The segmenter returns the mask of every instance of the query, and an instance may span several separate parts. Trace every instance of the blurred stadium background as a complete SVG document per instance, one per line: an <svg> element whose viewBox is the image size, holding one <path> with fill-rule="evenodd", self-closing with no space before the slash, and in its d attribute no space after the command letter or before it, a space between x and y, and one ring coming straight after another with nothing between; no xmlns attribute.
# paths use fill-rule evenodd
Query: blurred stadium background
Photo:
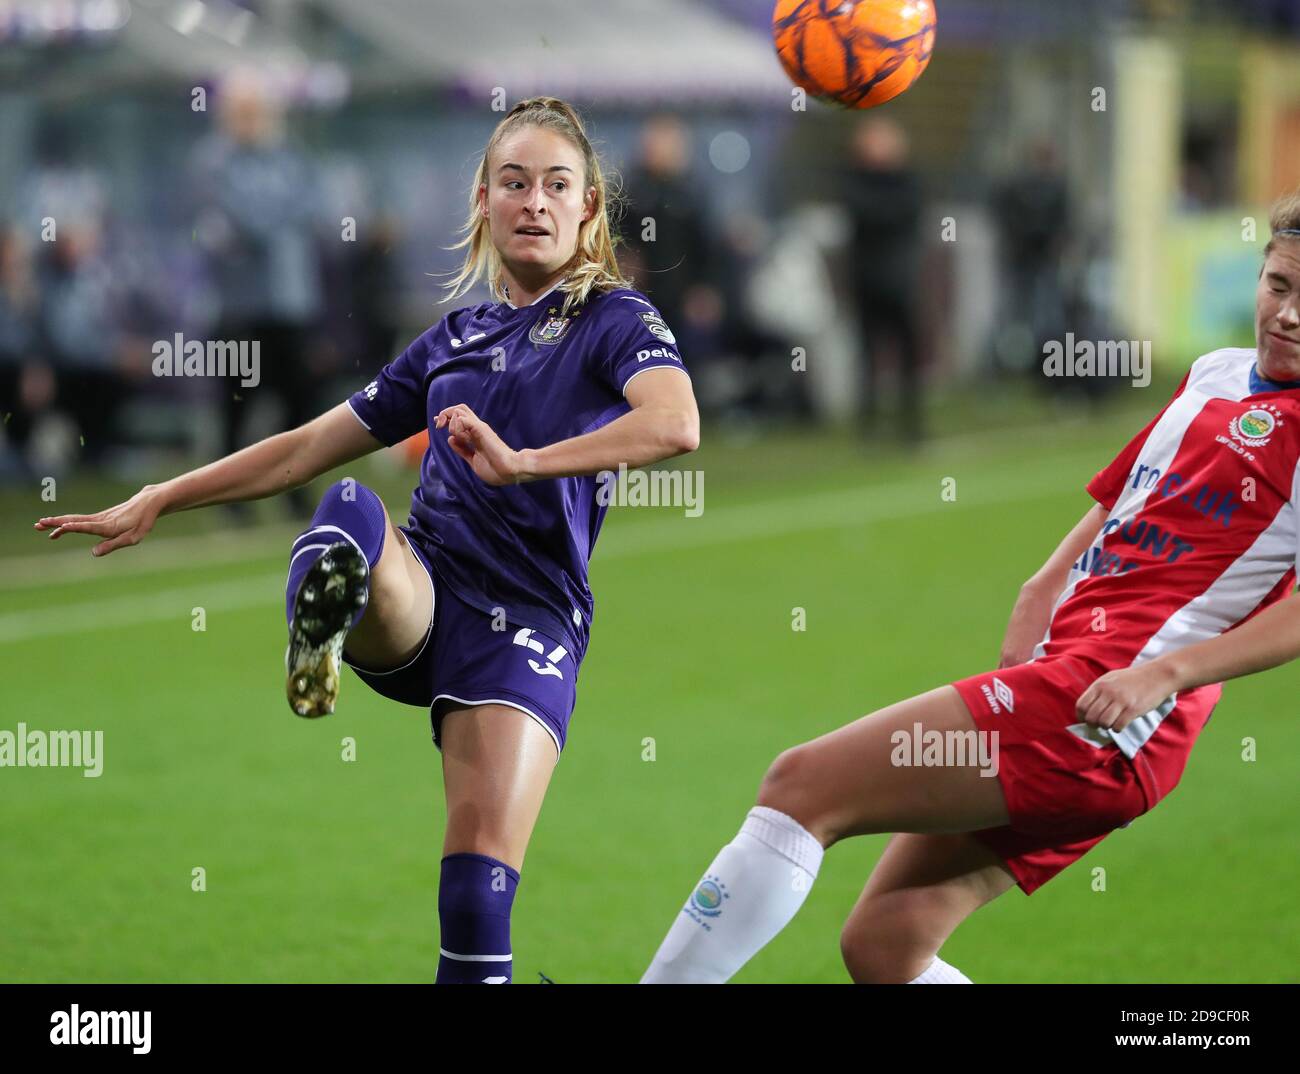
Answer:
<svg viewBox="0 0 1300 1074"><path fill-rule="evenodd" d="M812 103L799 111L770 46L768 0L527 0L0 0L0 727L103 728L105 773L0 768L0 980L428 980L437 962L435 899L442 798L425 720L346 681L338 716L306 725L281 700L283 550L311 496L166 518L143 546L95 563L75 536L41 547L29 530L38 515L93 510L341 401L434 320L476 157L504 107L538 92L572 99L622 181L627 265L676 331L705 413L702 451L680 463L706 474L705 514L614 509L592 566L598 613L570 742L534 839L516 912L516 980L619 981L637 977L700 868L739 822L766 765L779 750L904 696L992 665L1016 590L1088 505L1081 486L1161 404L1192 359L1215 346L1253 345L1253 294L1270 201L1300 182L1300 2L1296 0L940 0L935 59L912 91L865 117ZM1176 795L1027 901L1013 892L957 932L949 958L977 980L1296 980L1300 935L1290 895L1300 877L1291 807L1300 745L1288 668L1230 686ZM838 848L800 919L744 971L741 980L842 981L835 935L884 839ZM244 392L213 378L154 377L150 347L180 332L188 339L262 338L263 384ZM1156 380L1044 378L1041 346L1072 332L1080 340L1151 340ZM384 452L350 467L404 517L418 446ZM357 738L357 761L340 763L340 736ZM1242 762L1242 737L1258 739L1259 760ZM208 891L191 892L192 868L207 869ZM957 502L940 501L943 478L957 479Z"/></svg>

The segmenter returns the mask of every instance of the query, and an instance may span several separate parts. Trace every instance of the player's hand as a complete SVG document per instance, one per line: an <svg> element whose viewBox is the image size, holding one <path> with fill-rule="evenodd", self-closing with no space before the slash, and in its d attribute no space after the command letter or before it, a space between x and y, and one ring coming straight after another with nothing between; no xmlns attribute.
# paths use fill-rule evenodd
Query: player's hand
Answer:
<svg viewBox="0 0 1300 1074"><path fill-rule="evenodd" d="M146 486L127 501L95 514L83 515L73 514L40 518L33 527L39 531L49 531L49 539L57 539L65 532L93 534L105 538L91 549L92 555L101 556L127 545L136 545L151 530L163 506L156 486Z"/></svg>
<svg viewBox="0 0 1300 1074"><path fill-rule="evenodd" d="M468 463L479 478L489 485L500 486L518 483L522 475L521 453L507 446L488 424L478 417L465 404L457 404L441 411L435 418L435 429L447 428L449 445L455 453Z"/></svg>
<svg viewBox="0 0 1300 1074"><path fill-rule="evenodd" d="M1138 666L1109 672L1096 679L1079 698L1076 708L1081 721L1092 726L1121 731L1135 718L1153 710L1179 689L1179 684L1173 673L1157 659Z"/></svg>

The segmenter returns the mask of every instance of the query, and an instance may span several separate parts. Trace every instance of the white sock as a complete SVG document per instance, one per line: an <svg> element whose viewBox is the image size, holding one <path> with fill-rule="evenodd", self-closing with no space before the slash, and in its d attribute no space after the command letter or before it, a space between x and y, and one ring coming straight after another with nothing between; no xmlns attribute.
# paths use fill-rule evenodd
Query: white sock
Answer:
<svg viewBox="0 0 1300 1074"><path fill-rule="evenodd" d="M957 969L936 957L929 967L908 984L971 984L972 982Z"/></svg>
<svg viewBox="0 0 1300 1074"><path fill-rule="evenodd" d="M817 840L786 813L758 805L750 811L737 837L720 851L669 930L640 983L722 983L729 979L791 920L804 901L816 877L824 852Z"/></svg>

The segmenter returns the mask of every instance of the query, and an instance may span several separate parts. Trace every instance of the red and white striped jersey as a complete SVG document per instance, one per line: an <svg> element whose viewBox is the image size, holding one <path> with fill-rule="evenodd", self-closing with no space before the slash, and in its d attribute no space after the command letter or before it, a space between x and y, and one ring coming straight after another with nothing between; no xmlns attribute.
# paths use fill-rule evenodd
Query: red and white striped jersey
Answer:
<svg viewBox="0 0 1300 1074"><path fill-rule="evenodd" d="M1255 350L1225 348L1198 358L1166 407L1087 486L1088 492L1110 512L1091 549L1074 565L1034 659L1068 653L1089 659L1107 670L1134 665L1225 632L1290 593L1295 584L1300 535L1297 512L1300 507L1300 388L1262 380L1257 371ZM1160 708L1114 738L1130 757L1160 723Z"/></svg>

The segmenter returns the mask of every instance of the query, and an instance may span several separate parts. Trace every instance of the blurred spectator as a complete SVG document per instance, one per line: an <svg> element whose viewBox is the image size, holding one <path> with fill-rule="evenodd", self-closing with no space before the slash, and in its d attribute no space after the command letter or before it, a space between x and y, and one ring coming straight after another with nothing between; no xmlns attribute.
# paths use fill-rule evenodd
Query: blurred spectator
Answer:
<svg viewBox="0 0 1300 1074"><path fill-rule="evenodd" d="M1300 33L1300 0L1219 0L1226 14L1230 16L1251 18L1269 28Z"/></svg>
<svg viewBox="0 0 1300 1074"><path fill-rule="evenodd" d="M639 287L655 303L691 360L699 362L717 351L724 310L717 282L717 267L700 190L689 174L689 132L681 120L668 114L651 118L642 129L639 161L626 181L627 209L623 225L627 254L623 265Z"/></svg>
<svg viewBox="0 0 1300 1074"><path fill-rule="evenodd" d="M859 121L851 141L851 162L844 184L843 203L852 220L853 273L850 285L857 310L863 350L865 392L862 413L865 426L873 426L880 410L881 369L888 363L898 372L899 415L894 427L896 436L912 443L924 437L921 371L917 324L917 294L920 247L920 221L923 202L921 184L909 161L910 151L906 133L894 120L873 116Z"/></svg>
<svg viewBox="0 0 1300 1074"><path fill-rule="evenodd" d="M1185 121L1181 144L1179 195L1179 209L1184 212L1201 212L1230 207L1236 198L1236 167L1237 159L1236 126L1232 116L1220 114Z"/></svg>
<svg viewBox="0 0 1300 1074"><path fill-rule="evenodd" d="M840 311L846 303L837 293L836 281L849 275L836 267L848 244L846 217L839 207L808 203L775 218L770 235L750 271L746 289L746 306L757 328L769 338L782 340L786 349L782 357L782 376L770 378L766 385L785 395L787 406L799 396L798 405L808 406L816 420L843 423L854 418L858 393L854 370L858 357L857 336ZM796 356L804 359L800 376L794 378L794 392L789 391Z"/></svg>
<svg viewBox="0 0 1300 1074"><path fill-rule="evenodd" d="M192 163L193 187L197 201L196 239L205 252L218 295L219 313L214 339L260 341L261 381L257 387L244 387L235 375L224 387L224 453L240 449L249 400L260 390L279 399L284 427L295 427L315 416L313 363L310 355L311 335L322 313L320 257L315 229L318 200L315 171L308 159L285 141L282 103L261 78L251 72L238 72L223 85L219 105L219 131L197 146ZM310 501L303 489L289 493L289 509L296 514L309 513Z"/></svg>
<svg viewBox="0 0 1300 1074"><path fill-rule="evenodd" d="M77 459L102 464L123 437L120 413L134 386L149 373L149 349L163 299L157 293L165 278L155 266L150 281L148 243L136 235L126 242L120 228L113 231L105 180L101 171L77 159L77 141L65 118L57 114L42 116L35 138L35 163L15 196L14 227L0 236L0 391L7 415L7 438L26 468L54 472Z"/></svg>
<svg viewBox="0 0 1300 1074"><path fill-rule="evenodd" d="M392 360L398 328L394 297L399 291L393 255L402 229L394 217L382 215L376 218L358 245L351 275L354 319L356 323L358 353L353 356L354 363L359 360L362 368L370 368Z"/></svg>
<svg viewBox="0 0 1300 1074"><path fill-rule="evenodd" d="M40 299L29 249L16 229L0 229L0 407L6 439L21 457L25 454L35 420L53 401L55 390L53 371L40 358L38 342L40 327Z"/></svg>
<svg viewBox="0 0 1300 1074"><path fill-rule="evenodd" d="M43 245L40 269L42 300L41 330L44 347L56 375L58 406L71 415L79 429L85 461L102 463L117 436L116 417L129 391L128 377L132 372L124 321L124 285L104 240L104 221L89 216L59 221L57 241ZM140 371L137 359L133 372Z"/></svg>
<svg viewBox="0 0 1300 1074"><path fill-rule="evenodd" d="M376 374L394 355L400 329L397 297L401 292L395 261L402 230L400 220L385 213L374 213L357 221L356 242L342 242L323 250L322 263L324 310L321 323L322 331L315 348L318 359L329 364L329 371L357 382ZM340 209L338 216L346 215L347 209Z"/></svg>
<svg viewBox="0 0 1300 1074"><path fill-rule="evenodd" d="M1024 161L994 194L994 211L999 231L1003 302L995 348L999 367L1034 373L1039 372L1043 346L1048 340L1063 339L1067 328L1067 298L1063 275L1063 259L1071 227L1068 192L1056 145L1046 138L1031 144Z"/></svg>
<svg viewBox="0 0 1300 1074"><path fill-rule="evenodd" d="M724 222L717 251L723 315L720 331L720 346L728 358L725 381L721 384L722 418L737 421L751 421L762 412L798 409L799 399L787 390L784 376L777 380L764 374L766 360L775 359L784 368L789 368L791 344L783 334L768 329L763 318L754 315L749 301L753 282L762 267L765 253L771 241L768 223L754 214L734 214Z"/></svg>

